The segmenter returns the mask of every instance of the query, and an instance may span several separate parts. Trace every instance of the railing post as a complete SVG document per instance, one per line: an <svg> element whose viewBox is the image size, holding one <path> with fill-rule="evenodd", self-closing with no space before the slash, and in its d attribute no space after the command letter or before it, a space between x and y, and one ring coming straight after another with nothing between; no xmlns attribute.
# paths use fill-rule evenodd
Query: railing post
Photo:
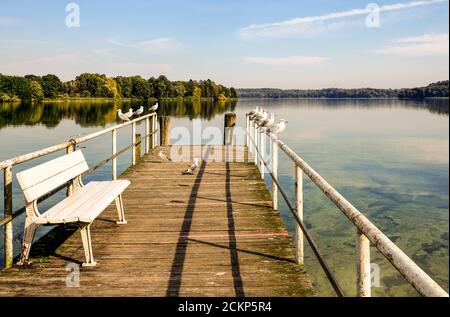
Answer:
<svg viewBox="0 0 450 317"><path fill-rule="evenodd" d="M260 137L260 151L262 159L260 159L260 167L261 179L264 179L265 166L264 163L266 155L265 150L265 145L266 141L265 138L265 134L263 133L258 132Z"/></svg>
<svg viewBox="0 0 450 317"><path fill-rule="evenodd" d="M252 154L254 154L254 144L251 140L255 141L254 140L253 132L254 132L253 126L253 122L251 119L249 122L249 135L251 139L250 141L249 139L249 152Z"/></svg>
<svg viewBox="0 0 450 317"><path fill-rule="evenodd" d="M301 221L303 221L303 173L300 167L295 164L295 181L296 205L295 209L298 216ZM295 245L296 255L295 253L296 263L303 265L304 263L304 250L303 233L299 225L296 222L295 229L295 239L296 237Z"/></svg>
<svg viewBox="0 0 450 317"><path fill-rule="evenodd" d="M152 132L155 132L157 129L157 122L158 122L157 118L157 114L155 113L156 114L152 117L153 123L152 128ZM153 139L151 147L152 149L156 147L157 141L157 134L155 133L153 133L152 136Z"/></svg>
<svg viewBox="0 0 450 317"><path fill-rule="evenodd" d="M273 208L274 210L278 210L278 188L276 183L278 172L277 174L278 166L278 146L276 142L269 137L269 140L273 142L269 143L271 144L272 162L272 172L273 176L272 183L272 194Z"/></svg>
<svg viewBox="0 0 450 317"><path fill-rule="evenodd" d="M117 130L115 129L113 130L112 131L112 155L115 155L117 152ZM112 180L116 180L117 178L117 159L115 156L112 160Z"/></svg>
<svg viewBox="0 0 450 317"><path fill-rule="evenodd" d="M12 166L10 165L4 169L4 217L12 216L13 207L12 204L12 178L13 180L12 171ZM13 264L13 225L12 220L4 225L4 250L5 268L10 268Z"/></svg>
<svg viewBox="0 0 450 317"><path fill-rule="evenodd" d="M257 127L257 125L255 121L253 121L253 130L254 148L254 163L258 168L258 154L257 152L258 146Z"/></svg>
<svg viewBox="0 0 450 317"><path fill-rule="evenodd" d="M249 121L249 117L247 113L246 116L246 145L248 149L249 143L249 134L248 136L249 130L249 126L250 122Z"/></svg>
<svg viewBox="0 0 450 317"><path fill-rule="evenodd" d="M142 143L141 134L135 134L136 137L135 138L136 142L138 142L135 146L135 163L136 163L140 160L141 156L141 145Z"/></svg>
<svg viewBox="0 0 450 317"><path fill-rule="evenodd" d="M371 293L370 258L370 242L367 238L361 231L357 230L356 241L356 253L357 257L356 261L357 269L357 296L362 297L370 297Z"/></svg>
<svg viewBox="0 0 450 317"><path fill-rule="evenodd" d="M66 195L69 196L73 193L74 189L73 182L70 182L68 186L67 185ZM70 144L66 149L66 154L68 154L72 153L75 149L76 144Z"/></svg>
<svg viewBox="0 0 450 317"><path fill-rule="evenodd" d="M136 163L136 146L134 144L136 141L136 124L134 121L132 124L132 141L131 139L132 147L132 165L135 165Z"/></svg>
<svg viewBox="0 0 450 317"><path fill-rule="evenodd" d="M150 119L148 116L145 120L145 136L146 134L145 141L145 154L148 154L150 150L150 140L153 140L153 136L149 136L150 130ZM152 128L153 126L153 117L152 119Z"/></svg>

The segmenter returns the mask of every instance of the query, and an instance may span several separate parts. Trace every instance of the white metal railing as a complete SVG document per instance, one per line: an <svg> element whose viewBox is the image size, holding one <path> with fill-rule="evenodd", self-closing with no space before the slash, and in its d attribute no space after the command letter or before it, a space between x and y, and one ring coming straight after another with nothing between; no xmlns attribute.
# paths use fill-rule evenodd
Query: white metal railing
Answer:
<svg viewBox="0 0 450 317"><path fill-rule="evenodd" d="M262 156L258 157L257 153L264 153L264 146L267 137L271 144L271 153L272 169L271 173L273 193L273 209L278 209L277 191L282 189L277 187L278 147L289 157L294 164L295 170L295 216L297 220L295 241L297 262L303 265L303 236L304 232L303 219L303 173L324 193L353 224L356 229L356 251L357 275L356 279L357 295L363 297L371 297L370 244L374 245L379 251L422 296L443 297L448 297L448 293L428 275L364 215L348 201L309 165L274 134L258 132L258 122L250 119L247 114L246 119L246 130L247 134L246 143L250 153L254 155L254 162L260 170L262 179L267 166Z"/></svg>
<svg viewBox="0 0 450 317"><path fill-rule="evenodd" d="M66 142L62 143L36 151L7 160L0 162L0 170L3 170L4 180L4 217L0 221L0 226L4 226L4 249L5 269L13 265L14 252L13 247L13 220L25 211L25 207L13 212L13 197L12 193L13 175L13 166L65 149L71 153L78 144L97 138L111 132L112 138L112 147L111 156L102 161L93 168L86 172L86 174L91 173L111 160L112 162L111 176L113 180L117 179L117 157L131 148L131 161L132 165L136 165L137 152L137 147L143 138L145 141L145 154L149 153L150 149L154 148L156 144L157 120L157 113L151 113L127 122L107 128L85 136L72 139ZM131 125L131 144L118 152L117 150L117 131ZM145 121L145 134L141 139L137 140L136 135L136 126L140 121ZM56 189L49 194L41 198L38 202L45 200L66 186L66 185ZM70 189L70 184L66 184L69 191Z"/></svg>

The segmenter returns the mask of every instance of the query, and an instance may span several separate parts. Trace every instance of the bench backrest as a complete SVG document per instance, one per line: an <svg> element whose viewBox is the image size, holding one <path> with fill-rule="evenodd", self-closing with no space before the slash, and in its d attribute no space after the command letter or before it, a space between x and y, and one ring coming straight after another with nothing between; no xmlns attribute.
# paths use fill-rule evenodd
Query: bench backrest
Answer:
<svg viewBox="0 0 450 317"><path fill-rule="evenodd" d="M75 151L71 153L57 158L23 171L17 173L17 178L22 190L28 203L35 200L61 185L73 179L89 169L83 154L81 151Z"/></svg>

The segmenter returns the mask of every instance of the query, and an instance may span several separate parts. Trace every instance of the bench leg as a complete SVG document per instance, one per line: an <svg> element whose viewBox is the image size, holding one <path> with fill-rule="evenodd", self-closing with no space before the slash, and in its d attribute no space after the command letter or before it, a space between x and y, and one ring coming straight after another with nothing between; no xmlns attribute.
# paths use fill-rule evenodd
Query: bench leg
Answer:
<svg viewBox="0 0 450 317"><path fill-rule="evenodd" d="M120 220L115 223L119 224L126 224L127 222L125 219L124 210L123 206L122 195L120 195L115 199L118 213L119 219Z"/></svg>
<svg viewBox="0 0 450 317"><path fill-rule="evenodd" d="M25 265L28 263L28 259L36 229L39 226L34 223L28 220L27 221L28 217L25 221L24 233L22 247L20 260L17 265Z"/></svg>
<svg viewBox="0 0 450 317"><path fill-rule="evenodd" d="M94 260L92 248L92 245L90 231L90 224L89 224L82 226L80 231L81 233L82 241L85 254L86 262L81 265L84 267L91 267L96 265L97 264Z"/></svg>

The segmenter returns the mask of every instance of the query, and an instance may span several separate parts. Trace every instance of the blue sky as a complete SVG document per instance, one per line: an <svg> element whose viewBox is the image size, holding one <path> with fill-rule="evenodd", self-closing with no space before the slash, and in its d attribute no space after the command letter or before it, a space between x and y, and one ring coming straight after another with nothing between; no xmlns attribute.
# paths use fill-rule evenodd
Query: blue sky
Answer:
<svg viewBox="0 0 450 317"><path fill-rule="evenodd" d="M66 27L66 5L71 1L29 0L1 0L0 5L0 73L24 75L30 73L41 74L54 73L67 81L82 72L100 72L109 76L137 74L147 78L164 74L172 80L201 79L208 78L227 85L238 87L318 88L331 87L368 87L393 88L419 86L433 81L449 79L449 31L448 0L396 0L376 2L377 7L366 9L370 1L318 0L313 1L271 0L135 0L131 1L117 0L74 1L80 8L80 27ZM379 8L379 23L375 22Z"/></svg>

